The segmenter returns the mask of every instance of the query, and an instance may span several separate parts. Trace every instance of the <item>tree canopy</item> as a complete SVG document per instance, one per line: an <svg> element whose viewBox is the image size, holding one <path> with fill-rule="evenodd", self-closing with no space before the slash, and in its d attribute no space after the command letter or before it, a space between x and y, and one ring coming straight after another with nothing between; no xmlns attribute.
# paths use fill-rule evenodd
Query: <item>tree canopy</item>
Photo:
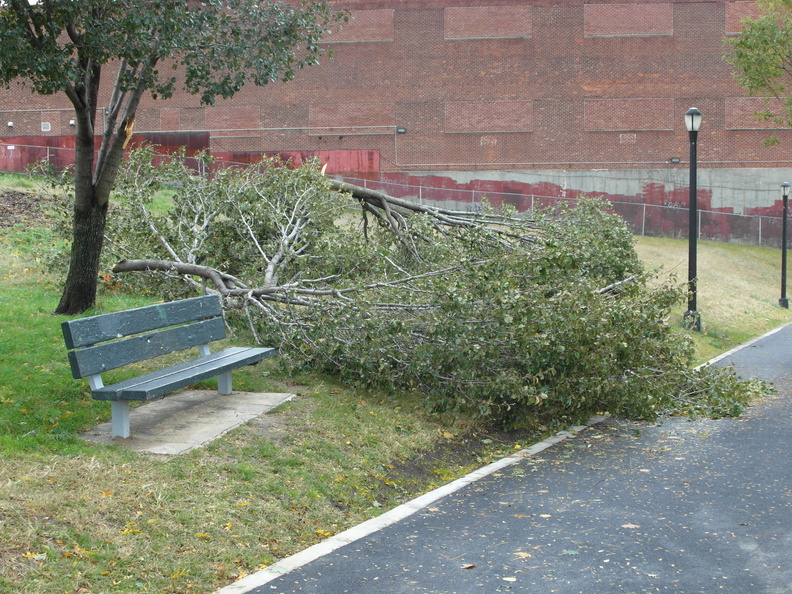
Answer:
<svg viewBox="0 0 792 594"><path fill-rule="evenodd" d="M319 42L330 26L346 19L346 14L318 1L298 5L252 0L42 0L33 4L27 0L8 0L0 6L0 83L7 86L16 79L28 83L39 94L64 93L74 107L76 131L74 226L72 258L58 313L79 313L93 305L107 205L123 154L134 129L135 115L144 93L167 100L178 87L198 96L204 105L235 95L248 81L260 86L277 80L290 81L298 69L315 64L324 51ZM95 136L101 136L99 151L95 151ZM110 77L112 82L106 87L102 85L103 77ZM103 100L103 118L96 120Z"/></svg>
<svg viewBox="0 0 792 594"><path fill-rule="evenodd" d="M758 3L762 10L762 15L753 19L746 19L743 23L740 36L725 40L731 51L726 56L727 61L734 66L736 79L751 95L767 98L767 107L756 114L758 120L774 122L779 127L792 127L792 0L762 0ZM778 142L773 136L768 143Z"/></svg>

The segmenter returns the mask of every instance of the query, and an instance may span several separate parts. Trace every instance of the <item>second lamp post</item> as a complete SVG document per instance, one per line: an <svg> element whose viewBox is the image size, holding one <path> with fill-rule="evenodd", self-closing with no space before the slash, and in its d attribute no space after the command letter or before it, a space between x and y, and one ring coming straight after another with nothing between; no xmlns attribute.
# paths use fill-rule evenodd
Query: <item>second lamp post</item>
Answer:
<svg viewBox="0 0 792 594"><path fill-rule="evenodd" d="M697 246L698 224L697 199L697 137L703 114L696 108L692 107L685 113L685 124L689 134L690 148L689 215L689 241L688 308L684 315L684 322L687 327L701 332L701 320L700 315L697 311L696 297L697 289L696 283L697 277Z"/></svg>
<svg viewBox="0 0 792 594"><path fill-rule="evenodd" d="M789 302L786 295L786 282L787 260L787 226L788 200L790 192L790 184L786 182L781 183L783 203L782 243L781 282L781 296L779 300L779 305L784 308L789 309Z"/></svg>

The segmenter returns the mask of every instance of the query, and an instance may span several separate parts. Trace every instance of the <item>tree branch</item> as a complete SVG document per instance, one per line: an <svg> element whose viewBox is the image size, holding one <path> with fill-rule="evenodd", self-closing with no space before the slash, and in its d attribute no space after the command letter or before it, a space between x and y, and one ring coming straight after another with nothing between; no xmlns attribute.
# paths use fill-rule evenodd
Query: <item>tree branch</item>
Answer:
<svg viewBox="0 0 792 594"><path fill-rule="evenodd" d="M488 231L502 237L518 240L522 242L530 242L534 240L534 235L524 235L516 234L498 226L506 222L511 223L518 223L537 233L538 228L531 219L523 218L506 217L501 215L482 213L473 213L430 207L394 197L375 190L354 185L339 180L329 179L330 186L337 191L350 193L353 197L360 201L364 209L375 214L397 235L401 235L400 228L394 219L394 208L407 213L418 213L427 215L440 224L449 227L467 228L482 227ZM380 209L383 214L379 214Z"/></svg>
<svg viewBox="0 0 792 594"><path fill-rule="evenodd" d="M160 271L196 276L210 280L214 285L214 290L224 296L248 297L301 305L310 305L319 303L310 299L330 297L347 300L347 295L371 290L409 285L409 283L422 279L453 274L463 267L458 265L419 274L413 274L389 281L366 284L357 287L335 288L308 288L295 284L250 288L242 281L234 276L211 267L174 261L151 259L126 259L117 263L111 270L115 273ZM416 306L403 303L382 303L374 305L390 308L412 309ZM478 262L472 262L467 264L474 267ZM421 308L427 307L422 304Z"/></svg>

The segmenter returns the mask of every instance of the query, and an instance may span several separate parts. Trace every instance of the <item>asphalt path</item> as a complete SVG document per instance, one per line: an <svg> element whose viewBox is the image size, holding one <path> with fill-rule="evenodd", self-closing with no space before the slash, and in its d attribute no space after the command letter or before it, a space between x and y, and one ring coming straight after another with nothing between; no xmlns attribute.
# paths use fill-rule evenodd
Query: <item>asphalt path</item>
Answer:
<svg viewBox="0 0 792 594"><path fill-rule="evenodd" d="M420 508L417 512L278 576L272 574L248 593L421 593L524 592L597 593L658 592L691 593L792 593L792 324L726 356L715 364L732 365L742 377L758 377L774 384L778 392L762 400L737 419L701 420L672 419L653 424L606 419L532 456L527 456Z"/></svg>

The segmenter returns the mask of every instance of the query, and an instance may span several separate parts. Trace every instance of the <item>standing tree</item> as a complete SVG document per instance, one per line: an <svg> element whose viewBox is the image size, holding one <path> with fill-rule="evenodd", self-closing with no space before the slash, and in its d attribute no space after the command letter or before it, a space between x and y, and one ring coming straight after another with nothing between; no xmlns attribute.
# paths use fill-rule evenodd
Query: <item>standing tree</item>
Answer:
<svg viewBox="0 0 792 594"><path fill-rule="evenodd" d="M7 86L17 78L28 83L40 94L64 93L74 107L76 129L73 238L69 271L56 313L76 315L94 306L98 271L110 195L126 147L133 132L135 114L145 92L156 98L169 98L179 85L188 93L200 95L201 103L212 105L217 98L230 98L250 80L257 85L294 78L296 69L316 63L323 50L318 43L331 25L347 18L324 2L307 2L298 6L255 0L8 0L0 4L0 82ZM103 73L114 78L102 121L97 124ZM95 136L101 133L100 149L95 150Z"/></svg>
<svg viewBox="0 0 792 594"><path fill-rule="evenodd" d="M767 98L767 108L755 114L760 120L773 122L780 127L792 127L792 0L760 0L759 5L763 13L757 18L744 20L739 37L727 39L727 43L731 50L726 59L735 69L737 80L750 94ZM766 143L773 144L778 141L773 135Z"/></svg>

